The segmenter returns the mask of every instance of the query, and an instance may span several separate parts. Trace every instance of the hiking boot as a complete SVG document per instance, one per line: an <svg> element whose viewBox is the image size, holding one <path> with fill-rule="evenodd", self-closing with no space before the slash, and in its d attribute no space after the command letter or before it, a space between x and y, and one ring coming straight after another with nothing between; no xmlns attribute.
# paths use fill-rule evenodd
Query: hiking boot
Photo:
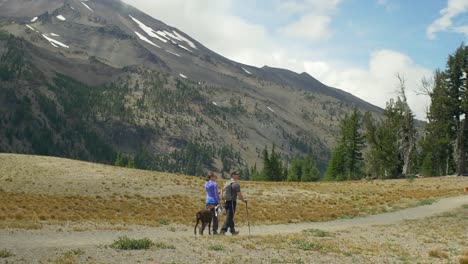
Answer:
<svg viewBox="0 0 468 264"><path fill-rule="evenodd" d="M239 231L234 231L230 233L233 235L234 236L239 234Z"/></svg>
<svg viewBox="0 0 468 264"><path fill-rule="evenodd" d="M213 231L212 234L213 235L218 235L218 232L217 231Z"/></svg>

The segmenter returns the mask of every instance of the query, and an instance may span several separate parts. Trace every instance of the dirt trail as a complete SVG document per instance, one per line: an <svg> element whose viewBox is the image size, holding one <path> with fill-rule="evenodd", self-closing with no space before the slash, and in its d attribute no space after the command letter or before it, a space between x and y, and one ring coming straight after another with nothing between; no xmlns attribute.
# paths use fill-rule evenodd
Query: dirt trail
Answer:
<svg viewBox="0 0 468 264"><path fill-rule="evenodd" d="M193 236L193 227L183 226L166 226L154 228L149 227L135 226L131 227L131 230L115 231L87 231L81 232L67 231L67 228L61 228L66 231L60 231L58 227L46 227L40 230L0 230L0 248L5 248L20 249L77 247L99 245L110 245L117 237L125 235L132 238L148 237L154 240L158 238L173 238ZM441 199L433 204L406 209L394 212L385 213L352 219L343 219L326 222L319 222L292 224L251 226L251 235L267 235L292 233L313 228L329 231L333 231L355 227L364 227L368 226L393 224L405 220L411 220L423 218L453 210L463 205L468 205L468 195L460 196ZM248 226L243 226L239 228L243 236L248 235Z"/></svg>

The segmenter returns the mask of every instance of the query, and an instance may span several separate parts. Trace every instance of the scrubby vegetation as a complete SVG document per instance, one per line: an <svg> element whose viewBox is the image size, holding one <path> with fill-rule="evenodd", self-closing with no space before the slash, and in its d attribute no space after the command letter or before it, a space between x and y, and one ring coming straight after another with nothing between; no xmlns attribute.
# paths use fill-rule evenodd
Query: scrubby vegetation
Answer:
<svg viewBox="0 0 468 264"><path fill-rule="evenodd" d="M139 250L148 249L154 245L156 245L151 240L147 238L139 239L131 239L125 236L119 238L111 244L111 247L116 249L125 250Z"/></svg>

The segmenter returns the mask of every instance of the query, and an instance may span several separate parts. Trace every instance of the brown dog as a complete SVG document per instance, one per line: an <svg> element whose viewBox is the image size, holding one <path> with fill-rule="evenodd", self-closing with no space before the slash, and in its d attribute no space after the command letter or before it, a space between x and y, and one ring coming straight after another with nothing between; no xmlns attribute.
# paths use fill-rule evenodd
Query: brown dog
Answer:
<svg viewBox="0 0 468 264"><path fill-rule="evenodd" d="M215 207L214 206L209 209L207 209L201 210L196 213L196 224L194 227L194 232L195 236L197 234L196 230L199 223L201 222L202 224L200 227L199 235L203 235L204 228L208 225L209 234L211 235L211 224L213 216L213 213L215 209Z"/></svg>

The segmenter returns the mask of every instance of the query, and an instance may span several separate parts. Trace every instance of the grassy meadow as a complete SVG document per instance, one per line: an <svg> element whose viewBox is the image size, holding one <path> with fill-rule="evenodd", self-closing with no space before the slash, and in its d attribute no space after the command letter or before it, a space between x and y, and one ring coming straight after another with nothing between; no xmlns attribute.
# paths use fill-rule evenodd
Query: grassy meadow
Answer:
<svg viewBox="0 0 468 264"><path fill-rule="evenodd" d="M171 223L193 224L196 211L204 207L204 180L197 177L129 169L58 158L7 154L0 154L0 228L16 226L22 228L39 228L41 224L50 223L90 221L99 223L122 224L135 224L153 226ZM250 220L251 224L272 224L320 221L342 218L347 218L397 210L404 208L431 203L440 197L454 196L463 194L463 186L468 186L468 179L461 177L444 177L406 180L301 183L240 182L245 197L249 200ZM245 210L238 210L240 225L245 217ZM217 182L222 185L223 179Z"/></svg>

